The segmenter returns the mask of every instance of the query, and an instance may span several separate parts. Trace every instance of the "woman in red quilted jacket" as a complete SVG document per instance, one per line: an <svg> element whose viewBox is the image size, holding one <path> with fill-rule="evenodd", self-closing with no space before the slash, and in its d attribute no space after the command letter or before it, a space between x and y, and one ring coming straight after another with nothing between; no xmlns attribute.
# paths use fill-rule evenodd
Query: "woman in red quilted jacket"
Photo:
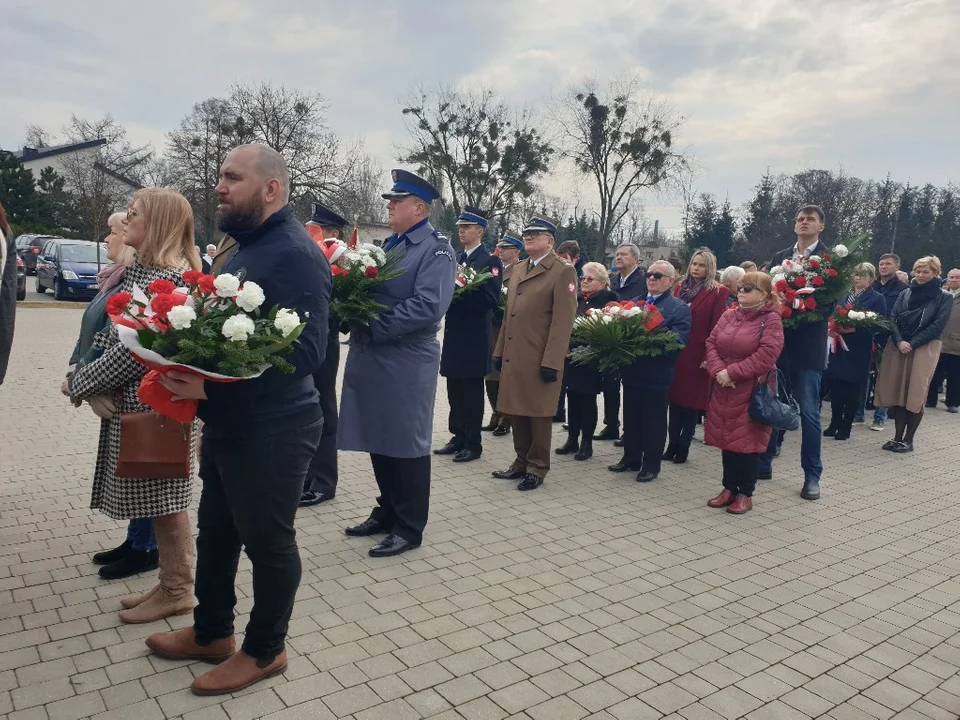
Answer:
<svg viewBox="0 0 960 720"><path fill-rule="evenodd" d="M765 451L771 434L771 428L750 418L748 410L757 380L776 368L776 361L783 347L784 337L777 299L773 292L771 278L765 272L746 273L740 280L737 289L738 305L723 314L706 342L706 361L708 374L714 381L707 414L705 443L722 449L723 491L708 502L708 506L727 509L729 513L742 514L752 509L752 496L756 484L759 455Z"/></svg>

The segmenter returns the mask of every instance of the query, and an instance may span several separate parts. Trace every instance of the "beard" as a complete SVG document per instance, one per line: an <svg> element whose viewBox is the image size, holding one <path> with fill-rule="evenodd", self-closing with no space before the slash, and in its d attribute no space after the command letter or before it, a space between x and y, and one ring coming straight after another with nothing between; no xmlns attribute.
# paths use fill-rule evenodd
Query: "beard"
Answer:
<svg viewBox="0 0 960 720"><path fill-rule="evenodd" d="M231 234L251 230L262 224L264 205L260 198L253 198L244 205L229 205L226 209L219 212L218 228L224 233Z"/></svg>

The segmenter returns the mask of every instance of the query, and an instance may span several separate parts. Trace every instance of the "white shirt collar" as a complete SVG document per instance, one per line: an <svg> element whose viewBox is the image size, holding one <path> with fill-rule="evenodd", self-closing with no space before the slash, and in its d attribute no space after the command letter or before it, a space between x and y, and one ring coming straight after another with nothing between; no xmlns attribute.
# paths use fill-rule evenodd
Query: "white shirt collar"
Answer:
<svg viewBox="0 0 960 720"><path fill-rule="evenodd" d="M547 253L536 260L530 259L531 269L537 267L535 266L539 265L542 260L547 257Z"/></svg>
<svg viewBox="0 0 960 720"><path fill-rule="evenodd" d="M465 257L468 258L472 256L472 254L478 250L480 246L480 244L469 250L465 250Z"/></svg>
<svg viewBox="0 0 960 720"><path fill-rule="evenodd" d="M621 273L620 277L620 281L621 285L622 286L633 273L637 271L638 268L634 268L632 271L625 276Z"/></svg>
<svg viewBox="0 0 960 720"><path fill-rule="evenodd" d="M808 258L813 255L816 248L820 245L819 239L803 251L802 255L804 258ZM801 255L799 249L799 244L800 243L796 242L793 248L793 259L799 259Z"/></svg>

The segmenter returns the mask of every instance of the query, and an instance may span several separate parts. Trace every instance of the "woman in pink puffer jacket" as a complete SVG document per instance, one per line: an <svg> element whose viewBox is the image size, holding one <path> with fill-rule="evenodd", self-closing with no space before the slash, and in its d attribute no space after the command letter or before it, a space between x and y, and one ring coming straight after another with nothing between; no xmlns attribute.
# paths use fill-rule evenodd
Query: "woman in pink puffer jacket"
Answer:
<svg viewBox="0 0 960 720"><path fill-rule="evenodd" d="M723 491L707 503L710 507L727 509L729 513L742 514L752 509L752 497L756 484L759 455L765 451L770 437L771 427L752 420L749 415L749 407L755 387L776 365L784 340L778 302L773 290L770 275L753 271L744 275L739 281L737 292L738 305L723 314L706 342L706 366L713 383L706 419L705 443L721 449L723 466ZM775 387L775 378L770 376L771 387Z"/></svg>

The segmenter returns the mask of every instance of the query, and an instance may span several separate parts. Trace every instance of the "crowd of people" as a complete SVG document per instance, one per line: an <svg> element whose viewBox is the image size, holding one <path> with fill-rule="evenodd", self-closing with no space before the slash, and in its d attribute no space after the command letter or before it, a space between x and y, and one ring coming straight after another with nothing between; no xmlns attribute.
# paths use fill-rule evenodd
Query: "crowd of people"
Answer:
<svg viewBox="0 0 960 720"><path fill-rule="evenodd" d="M398 273L378 288L382 311L367 324L342 325L330 312L332 273L324 248L343 239L348 221L333 210L317 203L306 226L297 221L289 204L290 177L281 155L261 145L244 145L228 153L217 189L223 242L198 253L189 202L171 189L138 190L126 212L111 215L100 295L87 307L60 391L77 406L87 405L101 420L90 507L128 524L125 542L92 558L108 580L158 568L158 583L151 591L122 598L121 621L141 624L193 612L192 626L147 637L146 644L158 656L220 663L192 681L196 694L232 693L286 669L285 637L302 571L295 530L296 509L329 501L337 495L337 451L368 452L379 495L368 518L344 530L351 537L383 536L368 551L373 558L397 555L421 545L429 513L434 409L439 376L445 377L450 439L433 451L439 462L469 463L482 457L485 431L500 439L512 434L515 460L492 475L528 492L542 487L554 455L584 463L592 460L595 442L614 442L623 456L606 469L651 484L671 465L690 462L696 428L702 422L704 443L719 449L720 492L705 503L735 515L750 512L758 480L770 479L785 433L753 417L750 408L759 387L796 400L800 416L801 498L817 500L822 478L821 439L847 440L872 398L874 430L883 430L889 411L896 431L883 449L910 453L925 407L936 407L938 383L945 382L947 410L957 412L960 401L960 312L960 270L951 270L942 289L939 259L918 258L908 282L898 278L900 259L891 253L853 270L846 304L890 318L889 331L863 327L844 331L845 350L828 349L829 308L813 321L785 329L772 277L753 262L720 270L710 249L697 249L686 264L661 259L642 269L635 244L616 248L612 273L601 263L585 262L575 241L556 245L557 223L545 216L532 216L517 235L505 234L491 253L483 243L490 217L482 208L466 207L458 220L459 254L429 221L439 190L415 174L395 169L392 188L384 193L392 235L383 246L398 257ZM175 398L198 400L199 420L188 427L197 436L200 491L196 548L187 511L192 502L193 471L172 479L117 477L123 419L148 410L136 392L146 370L122 344L105 308L112 295L164 279L181 285L185 271L204 269L258 283L267 304L295 309L306 324L288 359L294 372L269 371L242 383L211 383L196 375L169 371L161 381ZM574 319L619 299L655 307L679 349L640 357L614 371L570 363ZM777 253L763 269L831 251L821 239L826 219L820 207L806 206L796 213L796 244ZM241 549L252 561L254 603L240 649L234 638L235 579ZM477 290L454 293L460 266L489 276ZM0 383L13 329L4 304L0 313ZM335 390L343 331L350 335L340 400ZM552 451L553 424L566 418L566 440ZM10 259L4 258L0 298L8 297ZM821 429L821 404L830 402L830 424ZM0 207L0 233L12 238ZM493 414L484 426L485 395Z"/></svg>

